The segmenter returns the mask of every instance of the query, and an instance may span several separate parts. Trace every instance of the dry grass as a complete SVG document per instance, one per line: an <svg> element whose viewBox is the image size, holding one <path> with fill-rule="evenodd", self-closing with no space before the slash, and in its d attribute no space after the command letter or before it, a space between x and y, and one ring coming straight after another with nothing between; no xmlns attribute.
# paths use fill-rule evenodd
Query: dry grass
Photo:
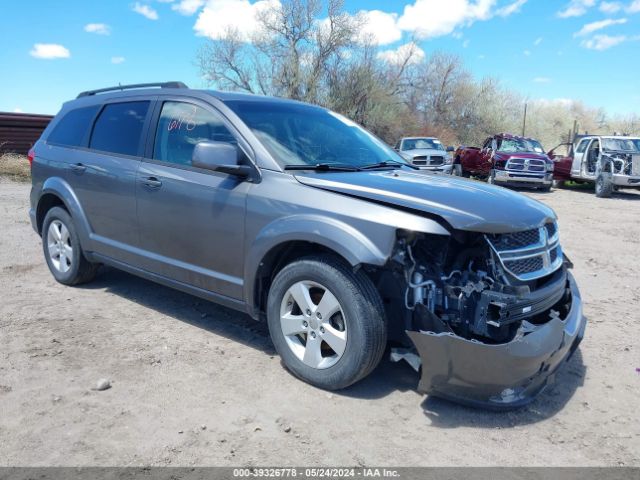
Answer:
<svg viewBox="0 0 640 480"><path fill-rule="evenodd" d="M26 156L13 153L5 153L0 156L0 176L5 176L18 181L29 181L31 177L31 173L29 163Z"/></svg>

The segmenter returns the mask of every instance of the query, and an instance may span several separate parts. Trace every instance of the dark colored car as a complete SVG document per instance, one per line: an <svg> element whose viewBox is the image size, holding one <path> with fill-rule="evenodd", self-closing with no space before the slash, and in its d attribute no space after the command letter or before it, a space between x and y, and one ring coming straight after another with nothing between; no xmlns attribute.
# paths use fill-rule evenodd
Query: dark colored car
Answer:
<svg viewBox="0 0 640 480"><path fill-rule="evenodd" d="M75 285L91 280L102 263L227 306L268 322L271 338L286 367L298 377L324 389L342 389L363 378L376 367L391 340L393 358L423 364L419 390L479 406L512 407L526 403L539 393L579 344L585 328L580 296L560 244L555 212L542 204L499 187L416 171L383 142L346 118L323 108L287 100L233 93L192 90L176 82L87 91L65 104L31 152L33 181L30 216L34 228L42 237L44 256L53 275L62 284Z"/></svg>
<svg viewBox="0 0 640 480"><path fill-rule="evenodd" d="M535 139L502 133L493 136L486 139L482 148L461 146L454 154L454 173L465 177L474 176L486 178L489 183L528 187L532 187L548 191L552 185L554 164L545 153L540 143Z"/></svg>

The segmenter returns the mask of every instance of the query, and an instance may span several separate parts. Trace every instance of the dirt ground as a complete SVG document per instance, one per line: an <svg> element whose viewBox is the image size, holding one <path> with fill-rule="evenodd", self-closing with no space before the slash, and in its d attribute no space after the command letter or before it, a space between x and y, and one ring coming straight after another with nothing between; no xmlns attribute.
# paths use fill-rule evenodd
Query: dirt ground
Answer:
<svg viewBox="0 0 640 480"><path fill-rule="evenodd" d="M494 413L466 408L416 393L417 375L406 363L392 364L386 359L369 378L343 392L330 394L300 382L283 369L273 349L265 327L243 315L112 269L105 269L94 283L81 288L68 288L56 283L48 272L37 235L31 230L27 214L29 185L0 179L0 286L0 465L44 466L129 465L446 465L563 466L640 465L639 369L640 365L640 193L620 193L612 199L597 199L590 191L578 190L528 194L552 206L559 214L562 243L574 264L589 323L583 345L558 376L557 384L527 408L507 413ZM100 378L110 379L113 388L103 391L91 390Z"/></svg>

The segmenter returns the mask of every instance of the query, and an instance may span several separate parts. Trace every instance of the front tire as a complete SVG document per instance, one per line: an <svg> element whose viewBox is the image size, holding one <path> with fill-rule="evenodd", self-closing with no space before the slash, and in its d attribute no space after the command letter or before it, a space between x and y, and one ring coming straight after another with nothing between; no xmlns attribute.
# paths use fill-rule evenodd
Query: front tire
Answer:
<svg viewBox="0 0 640 480"><path fill-rule="evenodd" d="M44 220L42 230L42 242L44 255L49 269L56 280L65 285L76 285L88 282L94 278L98 265L89 262L82 251L76 229L72 219L65 209L58 207L53 207L47 213Z"/></svg>
<svg viewBox="0 0 640 480"><path fill-rule="evenodd" d="M308 383L327 390L335 390L347 387L367 376L378 364L385 350L387 329L383 306L379 294L370 279L361 270L354 273L350 267L338 258L326 255L303 258L286 266L276 275L269 292L267 310L268 326L273 343L284 364L294 375Z"/></svg>
<svg viewBox="0 0 640 480"><path fill-rule="evenodd" d="M608 198L613 194L614 186L610 179L605 175L607 174L600 173L596 179L595 188L595 193L598 198Z"/></svg>

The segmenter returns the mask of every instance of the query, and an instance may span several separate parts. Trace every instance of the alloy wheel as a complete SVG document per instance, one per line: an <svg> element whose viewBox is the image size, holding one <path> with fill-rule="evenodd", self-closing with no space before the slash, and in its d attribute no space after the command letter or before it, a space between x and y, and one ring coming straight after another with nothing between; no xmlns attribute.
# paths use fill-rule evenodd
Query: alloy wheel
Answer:
<svg viewBox="0 0 640 480"><path fill-rule="evenodd" d="M280 323L287 345L300 361L311 368L320 369L328 368L336 364L344 354L347 343L347 323L341 305L331 291L321 284L310 281L300 281L293 284L286 292L282 300L280 310Z"/></svg>
<svg viewBox="0 0 640 480"><path fill-rule="evenodd" d="M61 221L56 219L50 223L47 234L47 251L52 264L55 269L62 273L68 272L72 266L73 256L73 249L69 230Z"/></svg>

